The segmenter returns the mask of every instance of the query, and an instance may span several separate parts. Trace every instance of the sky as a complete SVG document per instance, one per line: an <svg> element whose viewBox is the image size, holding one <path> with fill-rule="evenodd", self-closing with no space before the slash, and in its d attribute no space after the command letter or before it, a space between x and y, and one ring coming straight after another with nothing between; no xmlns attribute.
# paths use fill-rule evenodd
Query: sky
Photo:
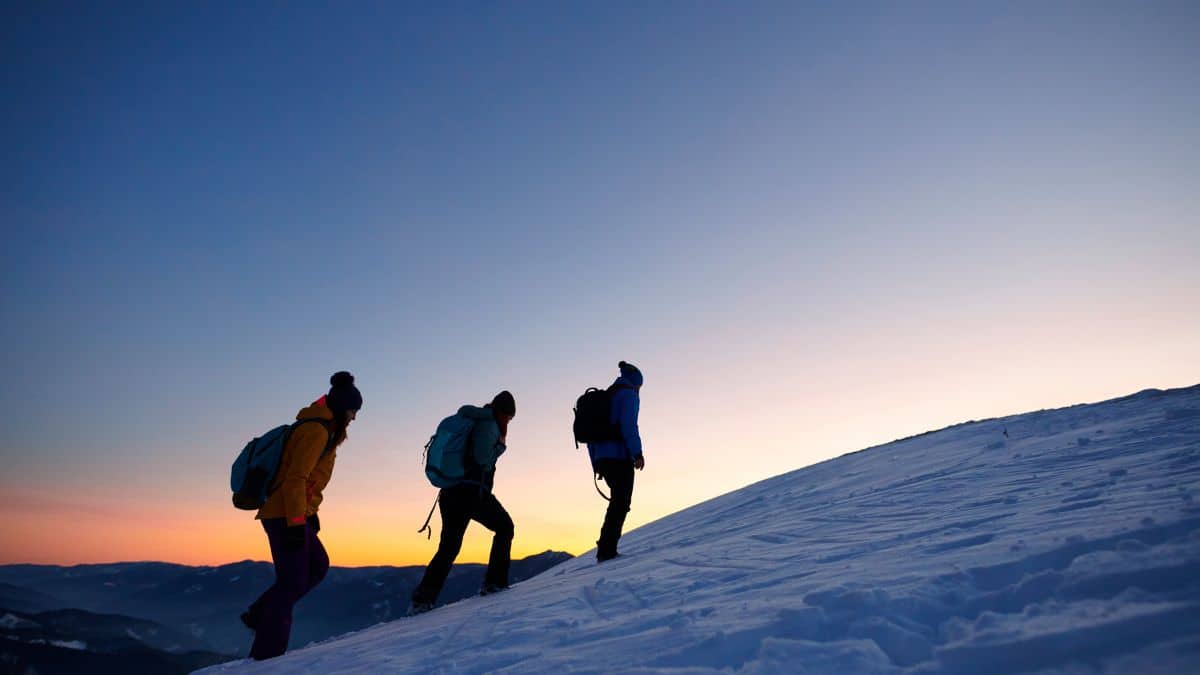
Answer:
<svg viewBox="0 0 1200 675"><path fill-rule="evenodd" d="M332 371L351 370L365 398L321 507L322 536L335 565L425 564L437 545L416 532L437 494L422 474L421 449L442 416L508 388L518 403L494 490L516 522L515 556L553 549L579 554L593 546L605 505L571 436L571 406L586 387L610 384L623 358L645 372L640 416L647 468L639 473L627 529L773 475L946 424L1200 383L1200 12L1194 3L463 3L218 3L9 4L2 10L0 140L2 407L9 420L0 430L0 564L164 560L197 565L270 558L261 528L229 504L228 469L242 445L326 392ZM473 525L459 561L485 561L489 534Z"/></svg>

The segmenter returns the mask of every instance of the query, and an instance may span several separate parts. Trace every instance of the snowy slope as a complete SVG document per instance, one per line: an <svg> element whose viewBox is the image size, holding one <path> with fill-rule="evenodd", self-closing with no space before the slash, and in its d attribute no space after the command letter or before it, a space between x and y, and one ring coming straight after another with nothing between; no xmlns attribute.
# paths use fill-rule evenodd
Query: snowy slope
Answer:
<svg viewBox="0 0 1200 675"><path fill-rule="evenodd" d="M384 624L258 664L241 661L202 671L261 673L508 672L970 673L976 675L1017 672L1200 673L1200 448L1200 390L1199 386L1167 392L1150 391L1109 402L970 423L859 452L755 484L654 522L625 535L622 558L597 566L591 554L571 560L500 595L468 599L422 616ZM653 490L649 473L638 489Z"/></svg>

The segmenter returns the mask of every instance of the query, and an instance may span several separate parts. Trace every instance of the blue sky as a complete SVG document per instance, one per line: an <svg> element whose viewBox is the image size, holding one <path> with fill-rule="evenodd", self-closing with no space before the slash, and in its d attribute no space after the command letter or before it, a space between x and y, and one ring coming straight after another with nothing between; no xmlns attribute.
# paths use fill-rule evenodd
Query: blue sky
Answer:
<svg viewBox="0 0 1200 675"><path fill-rule="evenodd" d="M358 375L367 403L354 432L362 456L416 492L421 476L391 459L417 448L443 413L507 387L516 393L527 453L546 466L577 460L561 419L582 387L610 380L619 358L638 362L648 375L644 406L673 475L698 475L641 513L665 512L767 475L940 423L1195 382L1200 371L1200 272L1200 80L1199 13L1193 3L882 3L759 3L334 5L249 3L79 6L64 3L4 9L3 205L3 407L16 422L0 430L0 449L21 487L136 482L148 502L192 489L167 468L217 484L235 447L322 392L330 372L346 367ZM747 437L760 447L736 471L706 459ZM790 436L786 419L818 436Z"/></svg>

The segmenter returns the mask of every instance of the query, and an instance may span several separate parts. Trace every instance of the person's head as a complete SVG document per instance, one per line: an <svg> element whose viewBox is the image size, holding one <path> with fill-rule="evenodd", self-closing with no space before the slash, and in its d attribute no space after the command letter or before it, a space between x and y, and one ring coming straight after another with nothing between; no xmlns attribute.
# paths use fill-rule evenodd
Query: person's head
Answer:
<svg viewBox="0 0 1200 675"><path fill-rule="evenodd" d="M515 399L511 393L506 390L501 392L494 397L489 405L493 409L493 413L500 422L506 426L515 416Z"/></svg>
<svg viewBox="0 0 1200 675"><path fill-rule="evenodd" d="M644 380L642 373L636 366L625 361L620 361L618 365L621 376L636 388L640 389L643 384Z"/></svg>
<svg viewBox="0 0 1200 675"><path fill-rule="evenodd" d="M363 404L363 399L361 394L354 384L355 380L353 375L346 371L340 371L333 374L330 379L331 387L325 397L326 404L333 414L336 428L334 446L339 445L345 440L347 427L356 417Z"/></svg>

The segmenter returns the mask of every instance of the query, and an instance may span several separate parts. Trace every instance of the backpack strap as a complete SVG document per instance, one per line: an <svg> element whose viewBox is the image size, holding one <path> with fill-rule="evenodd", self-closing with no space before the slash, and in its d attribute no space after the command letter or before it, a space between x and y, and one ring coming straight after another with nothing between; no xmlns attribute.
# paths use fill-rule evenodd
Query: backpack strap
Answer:
<svg viewBox="0 0 1200 675"><path fill-rule="evenodd" d="M611 502L611 498L603 493L599 487L598 484L599 475L593 471L593 476L595 488L599 495L607 501Z"/></svg>
<svg viewBox="0 0 1200 675"><path fill-rule="evenodd" d="M333 433L331 427L332 420L313 417L315 418L306 418L298 420L291 425L284 440L284 449L290 440L291 433L301 425L305 423L312 422L320 423L326 430L329 435L327 442L319 458L323 458L332 448L333 440ZM283 478L281 475L276 475L268 494L274 493L281 483Z"/></svg>
<svg viewBox="0 0 1200 675"><path fill-rule="evenodd" d="M432 529L430 526L431 519L433 514L436 509L439 502L441 493L439 492L423 526L417 533L419 534L428 530L427 539L431 539L432 533Z"/></svg>
<svg viewBox="0 0 1200 675"><path fill-rule="evenodd" d="M302 424L310 422L315 422L320 424L324 427L328 434L328 440L320 456L322 458L331 451L334 439L333 431L331 427L333 421L324 418L316 417L301 419L292 424L289 434Z"/></svg>

